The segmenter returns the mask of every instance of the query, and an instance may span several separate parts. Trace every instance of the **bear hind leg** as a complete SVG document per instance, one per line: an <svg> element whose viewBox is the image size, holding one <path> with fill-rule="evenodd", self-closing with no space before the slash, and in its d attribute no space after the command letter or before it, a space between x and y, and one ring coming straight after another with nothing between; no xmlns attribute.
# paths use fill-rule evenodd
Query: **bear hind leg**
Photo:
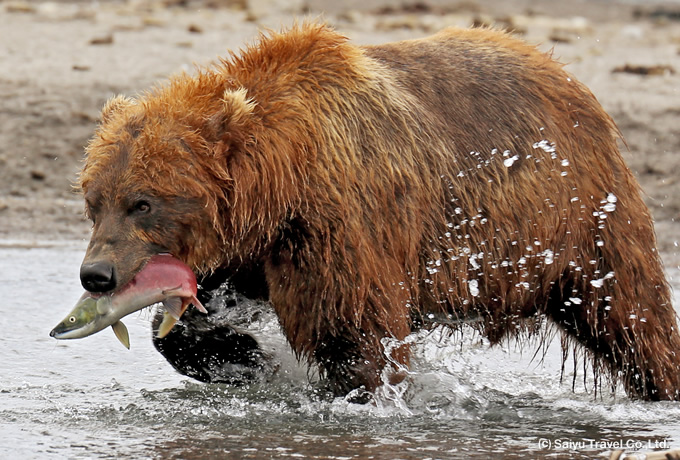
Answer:
<svg viewBox="0 0 680 460"><path fill-rule="evenodd" d="M614 382L621 381L628 395L633 398L648 400L680 400L680 337L678 333L675 313L670 304L668 288L662 283L656 286L628 290L614 279L604 280L605 286L593 287L590 283L574 282L574 275L566 275L561 283L555 283L551 292L546 311L547 316L561 328L567 335L586 348L595 360L595 372L603 368L608 370Z"/></svg>

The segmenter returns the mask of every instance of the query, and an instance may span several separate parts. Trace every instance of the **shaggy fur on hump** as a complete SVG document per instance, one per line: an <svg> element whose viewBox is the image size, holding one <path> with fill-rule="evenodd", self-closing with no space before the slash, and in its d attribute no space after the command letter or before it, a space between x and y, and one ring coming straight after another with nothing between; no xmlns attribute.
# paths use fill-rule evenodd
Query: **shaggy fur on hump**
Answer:
<svg viewBox="0 0 680 460"><path fill-rule="evenodd" d="M638 185L619 153L617 128L588 89L563 70L551 57L505 33L484 29L448 29L428 38L359 48L325 25L303 24L285 32L262 35L259 42L192 76L182 75L134 101L118 98L108 104L81 177L83 187L106 172L103 139L135 145L129 165L139 181L161 196L191 196L202 204L184 219L203 225L189 225L193 245L183 257L199 272L238 262L262 261L272 303L295 353L321 365L339 394L360 386L375 389L386 361L382 338L403 339L430 313L483 318L483 332L493 343L520 330L524 319L540 314L555 322L571 339L589 349L601 367L620 377L630 396L653 399L678 399L680 338L655 242L651 218L641 198ZM408 364L408 347L394 349L391 359Z"/></svg>

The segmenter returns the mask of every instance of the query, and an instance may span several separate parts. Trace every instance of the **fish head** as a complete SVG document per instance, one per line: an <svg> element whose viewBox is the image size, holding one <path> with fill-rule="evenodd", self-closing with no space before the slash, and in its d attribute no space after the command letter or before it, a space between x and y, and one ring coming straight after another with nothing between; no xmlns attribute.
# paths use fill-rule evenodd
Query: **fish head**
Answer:
<svg viewBox="0 0 680 460"><path fill-rule="evenodd" d="M112 305L111 298L107 296L94 297L86 292L77 303L73 310L50 332L50 336L59 339L69 339L86 337L110 325L110 318L112 310Z"/></svg>

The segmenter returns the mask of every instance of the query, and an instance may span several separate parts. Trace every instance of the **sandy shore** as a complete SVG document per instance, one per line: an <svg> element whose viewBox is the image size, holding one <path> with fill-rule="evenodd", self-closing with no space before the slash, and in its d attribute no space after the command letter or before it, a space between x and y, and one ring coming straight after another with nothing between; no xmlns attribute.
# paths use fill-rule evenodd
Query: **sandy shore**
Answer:
<svg viewBox="0 0 680 460"><path fill-rule="evenodd" d="M0 176L0 240L25 243L88 239L89 224L82 219L82 200L73 189L85 145L96 125L100 108L109 97L118 93L135 94L173 73L187 71L254 40L260 27L280 28L305 15L324 18L358 43L374 43L424 36L450 25L490 24L511 29L565 63L568 70L589 86L620 127L628 144L622 148L629 165L639 179L656 220L660 246L668 262L677 263L680 232L680 3L639 7L629 2L490 1L448 1L414 2L397 9L382 1L312 2L313 9L301 1L286 2L281 0L189 2L178 0L154 2L136 1L120 2L41 2L0 1Z"/></svg>

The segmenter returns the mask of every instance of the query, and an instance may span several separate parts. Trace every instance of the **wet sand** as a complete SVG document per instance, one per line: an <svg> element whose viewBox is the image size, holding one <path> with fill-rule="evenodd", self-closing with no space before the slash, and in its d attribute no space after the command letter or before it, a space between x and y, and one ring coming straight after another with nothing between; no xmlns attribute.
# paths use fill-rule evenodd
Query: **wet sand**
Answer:
<svg viewBox="0 0 680 460"><path fill-rule="evenodd" d="M82 217L82 200L72 185L76 180L85 145L96 126L100 108L110 96L121 93L135 95L174 72L191 72L195 64L201 65L255 40L259 29L286 26L303 17L323 18L358 43L376 43L428 35L446 26L490 25L509 28L566 64L566 68L589 87L618 124L627 142L622 147L626 160L639 179L656 222L660 248L670 263L678 261L680 204L680 3L637 6L630 2L561 2L550 0L415 2L396 8L383 1L314 2L311 9L301 1L194 1L170 0L163 2L0 2L0 63L0 238L18 243L88 239L89 225Z"/></svg>

